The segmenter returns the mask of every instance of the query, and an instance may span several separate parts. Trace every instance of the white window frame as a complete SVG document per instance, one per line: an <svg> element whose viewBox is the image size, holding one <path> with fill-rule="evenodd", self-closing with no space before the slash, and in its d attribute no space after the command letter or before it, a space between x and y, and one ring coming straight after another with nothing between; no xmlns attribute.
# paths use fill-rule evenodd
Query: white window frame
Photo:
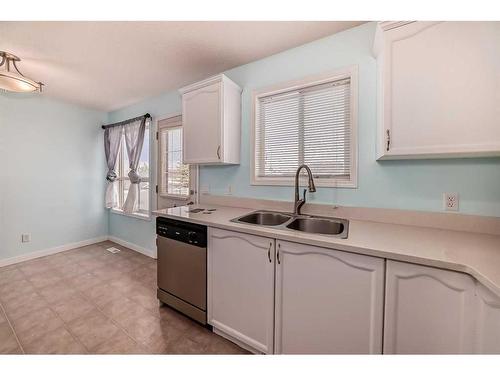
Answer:
<svg viewBox="0 0 500 375"><path fill-rule="evenodd" d="M358 153L357 130L358 104L358 66L349 66L330 73L312 76L299 80L289 81L254 91L252 99L253 105L252 111L251 132L251 185L280 186L294 186L294 177L259 177L256 173L256 129L259 116L259 98L273 95L288 91L302 89L311 86L323 84L334 81L350 78L350 118L351 122L350 157L351 162L349 179L333 178L321 178L315 179L315 185L321 187L357 188L358 172ZM314 176L314 170L312 172Z"/></svg>
<svg viewBox="0 0 500 375"><path fill-rule="evenodd" d="M116 207L112 208L110 212L121 215L151 221L152 203L152 162L151 164L152 156L152 137L153 131L151 118L146 120L146 127L149 131L149 139L147 140L149 143L149 177L141 177L141 182L149 182L149 187L148 191L149 199L149 203L148 210L141 210L131 213L125 213L122 208ZM118 155L117 162L118 176L115 181L118 183L119 202L123 204L126 198L124 195L123 186L122 182L130 179L126 177L128 173L128 164L126 167L123 161L126 150L125 145L124 138L122 137L121 143ZM140 193L138 198L140 200Z"/></svg>
<svg viewBox="0 0 500 375"><path fill-rule="evenodd" d="M188 195L182 195L163 193L162 184L162 173L164 168L162 154L163 153L162 149L164 146L162 143L160 134L162 129L172 130L178 128L182 128L182 115L178 115L166 118L158 121L158 126L157 130L158 134L158 177L157 175L158 183L158 196L169 199L175 200L186 201L191 199L191 187L193 172L192 166L189 164L189 181L188 186L189 191ZM181 147L184 147L184 142L181 142ZM184 130L181 136L184 137Z"/></svg>

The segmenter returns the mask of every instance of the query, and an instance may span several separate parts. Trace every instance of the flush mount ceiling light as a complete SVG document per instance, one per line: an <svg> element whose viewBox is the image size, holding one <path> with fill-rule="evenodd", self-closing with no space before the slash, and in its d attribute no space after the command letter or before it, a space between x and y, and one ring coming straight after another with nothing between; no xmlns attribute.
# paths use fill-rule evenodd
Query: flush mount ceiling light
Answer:
<svg viewBox="0 0 500 375"><path fill-rule="evenodd" d="M0 89L11 92L31 92L36 91L41 92L43 84L40 82L36 82L29 78L24 76L19 70L16 63L22 60L18 57L5 51L0 51Z"/></svg>

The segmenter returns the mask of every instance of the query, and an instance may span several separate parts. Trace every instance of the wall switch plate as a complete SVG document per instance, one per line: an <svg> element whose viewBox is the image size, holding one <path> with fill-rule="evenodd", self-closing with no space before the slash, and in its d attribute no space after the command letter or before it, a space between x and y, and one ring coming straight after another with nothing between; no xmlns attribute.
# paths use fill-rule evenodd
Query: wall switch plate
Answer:
<svg viewBox="0 0 500 375"><path fill-rule="evenodd" d="M449 211L458 211L459 209L459 194L455 192L446 192L448 193L443 193L443 202L444 210Z"/></svg>
<svg viewBox="0 0 500 375"><path fill-rule="evenodd" d="M23 243L30 242L31 240L31 235L29 234L22 234L21 236L21 240Z"/></svg>

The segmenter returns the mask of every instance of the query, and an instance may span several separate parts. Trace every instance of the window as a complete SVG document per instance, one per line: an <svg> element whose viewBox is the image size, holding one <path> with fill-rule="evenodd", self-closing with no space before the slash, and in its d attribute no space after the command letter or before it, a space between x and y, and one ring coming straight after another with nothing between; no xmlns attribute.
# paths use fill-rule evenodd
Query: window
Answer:
<svg viewBox="0 0 500 375"><path fill-rule="evenodd" d="M159 141L160 159L159 192L160 196L177 199L188 199L190 196L190 169L188 165L182 163L182 147L183 143L182 136L182 122L180 116L163 120L159 122Z"/></svg>
<svg viewBox="0 0 500 375"><path fill-rule="evenodd" d="M150 217L150 122L147 120L146 125L143 147L141 153L137 172L141 177L141 181L139 184L138 211L130 215L134 216L145 217ZM118 155L117 166L117 173L119 204L120 209L112 209L119 212L120 212L126 199L130 185L130 180L128 176L129 168L129 162L125 142L125 137L123 134Z"/></svg>
<svg viewBox="0 0 500 375"><path fill-rule="evenodd" d="M303 164L310 166L317 186L344 187L356 187L357 161L356 130L356 96L357 80L355 68L350 68L337 74L293 84L280 85L280 87L259 92L254 95L254 152L252 174L252 183L259 185L292 185L297 167Z"/></svg>

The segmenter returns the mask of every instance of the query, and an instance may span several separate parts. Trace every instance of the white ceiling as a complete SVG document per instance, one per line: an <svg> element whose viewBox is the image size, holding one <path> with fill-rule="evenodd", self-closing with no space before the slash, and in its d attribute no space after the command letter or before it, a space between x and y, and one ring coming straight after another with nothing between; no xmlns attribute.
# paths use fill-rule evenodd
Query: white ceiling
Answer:
<svg viewBox="0 0 500 375"><path fill-rule="evenodd" d="M211 22L0 22L0 49L18 55L22 60L18 66L26 76L43 82L45 95L66 100L80 105L105 111L111 111L169 90L175 90L185 85L232 68L358 25L363 22Z"/></svg>

